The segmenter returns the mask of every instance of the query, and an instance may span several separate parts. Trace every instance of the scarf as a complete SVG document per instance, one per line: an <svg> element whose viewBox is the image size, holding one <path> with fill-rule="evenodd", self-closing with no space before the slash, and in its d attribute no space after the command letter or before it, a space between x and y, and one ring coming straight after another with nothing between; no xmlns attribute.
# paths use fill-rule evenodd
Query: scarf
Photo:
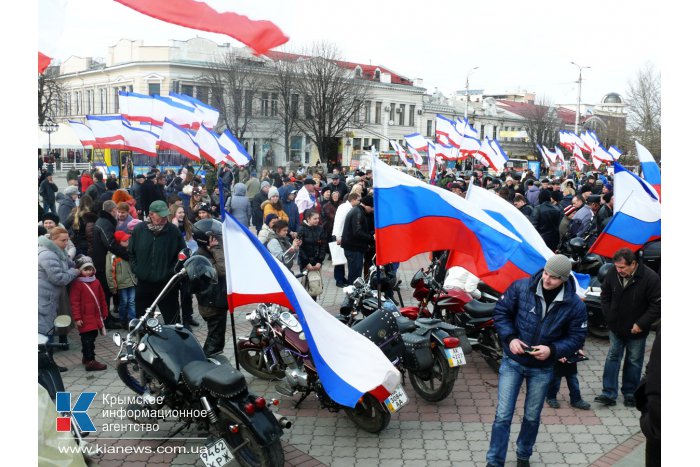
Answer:
<svg viewBox="0 0 700 467"><path fill-rule="evenodd" d="M84 282L88 283L93 282L96 280L96 276L93 275L93 276L86 277L82 276L77 277L77 280L81 282Z"/></svg>
<svg viewBox="0 0 700 467"><path fill-rule="evenodd" d="M153 224L150 218L147 218L149 219L145 221L147 226L150 231L154 233L158 233L163 230L163 229L167 223L167 219L165 223L158 225Z"/></svg>

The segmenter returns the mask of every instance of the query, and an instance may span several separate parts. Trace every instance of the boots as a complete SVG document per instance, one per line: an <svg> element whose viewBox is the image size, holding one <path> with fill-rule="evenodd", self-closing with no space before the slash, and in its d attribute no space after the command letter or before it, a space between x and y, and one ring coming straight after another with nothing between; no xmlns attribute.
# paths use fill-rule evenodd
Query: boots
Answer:
<svg viewBox="0 0 700 467"><path fill-rule="evenodd" d="M101 371L106 369L107 365L99 362L93 359L94 360L86 361L85 363L85 367L86 371Z"/></svg>

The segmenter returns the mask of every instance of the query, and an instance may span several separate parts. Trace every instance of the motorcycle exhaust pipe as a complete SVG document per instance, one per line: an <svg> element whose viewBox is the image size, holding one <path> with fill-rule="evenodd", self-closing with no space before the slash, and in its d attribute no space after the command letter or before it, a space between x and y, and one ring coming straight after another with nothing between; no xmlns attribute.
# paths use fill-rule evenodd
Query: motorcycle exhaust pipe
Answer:
<svg viewBox="0 0 700 467"><path fill-rule="evenodd" d="M289 429L292 427L292 423L287 417L274 412L273 413L273 414L280 425L283 429Z"/></svg>

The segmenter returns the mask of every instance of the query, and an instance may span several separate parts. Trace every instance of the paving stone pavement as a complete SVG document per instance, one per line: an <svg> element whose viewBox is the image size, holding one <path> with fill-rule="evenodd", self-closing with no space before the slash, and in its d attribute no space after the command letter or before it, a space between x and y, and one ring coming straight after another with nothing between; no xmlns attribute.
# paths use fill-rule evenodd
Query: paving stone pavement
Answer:
<svg viewBox="0 0 700 467"><path fill-rule="evenodd" d="M484 465L497 398L497 376L477 352L469 355L450 396L438 403L429 403L416 396L408 381L403 385L411 401L392 417L388 428L377 435L358 430L343 413L331 413L322 409L314 398L310 397L297 409L293 408L294 400L280 396L275 392L273 383L255 378L244 371L251 391L264 397L282 399L278 411L288 416L295 425L283 435L286 465L373 466L467 466ZM531 461L533 465L553 466L604 466L613 465L643 443L643 436L639 435L638 412L620 403L611 409L592 402L601 389L602 370L608 346L606 340L589 337L585 346L590 360L578 365L582 398L592 403L592 410L582 411L569 407L565 381L559 396L562 408L554 410L546 405L542 413L542 424ZM195 429L184 431L169 441L138 441L149 434L99 431L104 423L120 422L101 415L105 407L101 394L128 396L130 392L119 379L114 368L117 349L108 337L98 337L96 347L97 358L110 366L104 372L86 372L81 364L80 341L76 330L69 335L70 350L56 353L56 361L70 369L63 374L66 390L73 392L87 390L99 392L89 412L99 429L90 439L101 445L150 446L154 449L158 442L169 448L180 446L195 450L202 440L182 438L199 436ZM203 465L197 454L172 452L167 454L106 454L98 465L107 467L118 466ZM319 303L335 315L342 300L342 290L336 287L332 277L332 267L327 263L324 269L325 289ZM427 264L426 256L420 255L400 265L399 275L403 280L402 296L407 305L413 302L407 285L417 269ZM507 465L515 466L515 444L523 411L522 395L514 419ZM235 326L240 337L251 329L244 317L252 305L235 310ZM195 334L202 344L206 334L205 325L195 309L195 318L203 325L195 329ZM233 360L233 339L228 331L225 355ZM160 425L159 437L175 426L171 422ZM647 353L653 341L653 334L647 341Z"/></svg>

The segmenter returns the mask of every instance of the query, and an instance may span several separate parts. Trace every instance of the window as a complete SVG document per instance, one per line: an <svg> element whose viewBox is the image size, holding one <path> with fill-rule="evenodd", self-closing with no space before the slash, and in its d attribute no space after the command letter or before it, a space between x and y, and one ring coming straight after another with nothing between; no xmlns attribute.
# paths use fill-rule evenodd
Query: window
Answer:
<svg viewBox="0 0 700 467"><path fill-rule="evenodd" d="M115 87L113 88L114 94L114 113L119 113L119 87Z"/></svg>
<svg viewBox="0 0 700 467"><path fill-rule="evenodd" d="M370 139L368 138L364 138L363 141L363 145L362 149L367 150L371 149L370 148Z"/></svg>
<svg viewBox="0 0 700 467"><path fill-rule="evenodd" d="M275 118L278 114L278 94L276 93L271 93L271 116Z"/></svg>
<svg viewBox="0 0 700 467"><path fill-rule="evenodd" d="M408 125L413 127L414 125L415 127L415 105L410 105L409 108L409 114Z"/></svg>
<svg viewBox="0 0 700 467"><path fill-rule="evenodd" d="M233 106L234 118L238 118L241 114L242 110L242 90L238 89L234 89L232 95L233 93ZM221 100L223 100L223 93L221 96Z"/></svg>
<svg viewBox="0 0 700 467"><path fill-rule="evenodd" d="M381 124L382 101L377 101L375 105L375 119L374 123L377 124Z"/></svg>
<svg viewBox="0 0 700 467"><path fill-rule="evenodd" d="M253 91L249 90L245 90L245 116L248 117L252 115L253 101Z"/></svg>
<svg viewBox="0 0 700 467"><path fill-rule="evenodd" d="M395 103L391 103L390 106L390 108L389 121L395 123L394 119L395 115Z"/></svg>
<svg viewBox="0 0 700 467"><path fill-rule="evenodd" d="M70 94L69 92L65 94L64 99L64 104L66 115L68 116L72 115L71 108L71 99Z"/></svg>
<svg viewBox="0 0 700 467"><path fill-rule="evenodd" d="M208 105L209 103L209 87L197 86L196 89L196 98L203 103Z"/></svg>
<svg viewBox="0 0 700 467"><path fill-rule="evenodd" d="M292 161L297 162L301 162L302 152L303 136L292 136L290 144L290 153L287 162Z"/></svg>
<svg viewBox="0 0 700 467"><path fill-rule="evenodd" d="M433 125L433 121L431 120L426 120L426 125L427 123L426 130L426 136L430 137L434 136L432 135Z"/></svg>
<svg viewBox="0 0 700 467"><path fill-rule="evenodd" d="M380 139L376 138L373 138L371 142L373 147L378 151L380 150Z"/></svg>
<svg viewBox="0 0 700 467"><path fill-rule="evenodd" d="M367 123L371 123L371 101L365 101L364 104L364 122Z"/></svg>
<svg viewBox="0 0 700 467"><path fill-rule="evenodd" d="M362 78L362 70L360 66L359 65L355 68L354 73L354 77L357 78Z"/></svg>
<svg viewBox="0 0 700 467"><path fill-rule="evenodd" d="M87 90L86 92L87 104L87 114L94 114L94 90Z"/></svg>
<svg viewBox="0 0 700 467"><path fill-rule="evenodd" d="M269 114L269 102L268 97L269 93L265 92L261 92L261 115L264 116L268 116Z"/></svg>
<svg viewBox="0 0 700 467"><path fill-rule="evenodd" d="M297 94L292 94L291 97L291 107L290 112L291 118L295 119L296 118L298 117L299 99L299 95Z"/></svg>
<svg viewBox="0 0 700 467"><path fill-rule="evenodd" d="M484 138L485 128L483 124L480 128L480 139L483 140Z"/></svg>
<svg viewBox="0 0 700 467"><path fill-rule="evenodd" d="M82 111L82 93L79 91L75 93L76 109L76 114L80 116L83 112Z"/></svg>
<svg viewBox="0 0 700 467"><path fill-rule="evenodd" d="M309 96L305 96L304 103L304 118L308 119L311 118L312 114L311 105L311 97Z"/></svg>
<svg viewBox="0 0 700 467"><path fill-rule="evenodd" d="M99 90L99 113L103 115L106 111L106 104L105 100L106 94L106 89L102 88L100 89Z"/></svg>
<svg viewBox="0 0 700 467"><path fill-rule="evenodd" d="M184 84L181 86L182 90L182 94L192 97L194 97L194 86L192 85L184 85Z"/></svg>
<svg viewBox="0 0 700 467"><path fill-rule="evenodd" d="M403 126L405 121L405 104L400 104L399 109L400 113L399 114L399 125Z"/></svg>
<svg viewBox="0 0 700 467"><path fill-rule="evenodd" d="M172 83L171 87L173 92L178 93L180 92L180 82L176 80L173 80Z"/></svg>
<svg viewBox="0 0 700 467"><path fill-rule="evenodd" d="M354 123L360 123L360 107L359 102L358 100L354 100L354 104L353 105L355 109L353 113L352 119Z"/></svg>
<svg viewBox="0 0 700 467"><path fill-rule="evenodd" d="M495 140L497 136L497 127L495 124L493 127L492 135L492 139Z"/></svg>
<svg viewBox="0 0 700 467"><path fill-rule="evenodd" d="M380 69L376 68L374 72L374 79L378 81L379 81L381 77L381 73Z"/></svg>
<svg viewBox="0 0 700 467"><path fill-rule="evenodd" d="M356 151L361 150L362 139L360 138L353 138L353 151Z"/></svg>
<svg viewBox="0 0 700 467"><path fill-rule="evenodd" d="M148 83L148 95L160 95L160 83Z"/></svg>

